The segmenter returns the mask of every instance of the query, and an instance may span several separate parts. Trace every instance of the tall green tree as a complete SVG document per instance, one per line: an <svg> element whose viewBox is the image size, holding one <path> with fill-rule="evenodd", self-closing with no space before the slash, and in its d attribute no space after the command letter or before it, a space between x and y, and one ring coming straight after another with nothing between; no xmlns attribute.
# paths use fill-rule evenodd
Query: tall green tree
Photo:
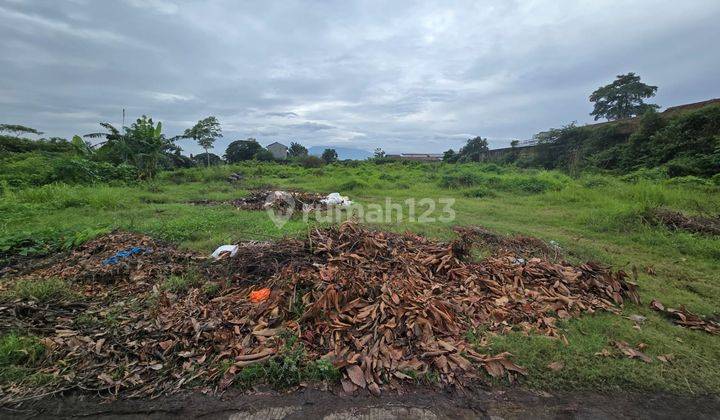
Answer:
<svg viewBox="0 0 720 420"><path fill-rule="evenodd" d="M290 146L288 149L288 155L292 158L297 158L304 157L308 155L308 149L303 146L300 144L295 142L291 142Z"/></svg>
<svg viewBox="0 0 720 420"><path fill-rule="evenodd" d="M236 163L241 161L250 160L260 151L264 148L253 138L249 138L245 140L237 140L230 143L227 148L225 154L225 159L230 163Z"/></svg>
<svg viewBox="0 0 720 420"><path fill-rule="evenodd" d="M461 148L458 154L460 159L463 161L480 161L485 155L489 150L488 143L487 139L482 138L478 135L477 137L468 139L466 145Z"/></svg>
<svg viewBox="0 0 720 420"><path fill-rule="evenodd" d="M329 164L334 162L338 160L338 156L336 151L334 150L336 149L325 149L323 152L321 157L323 161L324 161Z"/></svg>
<svg viewBox="0 0 720 420"><path fill-rule="evenodd" d="M200 146L204 148L207 158L207 166L210 166L210 157L208 149L212 148L216 139L222 137L222 130L217 118L213 116L208 117L198 121L192 128L185 130L185 131L182 137L194 139Z"/></svg>
<svg viewBox="0 0 720 420"><path fill-rule="evenodd" d="M591 94L589 100L594 103L594 110L590 113L596 121L601 118L605 118L609 120L615 120L633 117L643 114L650 109L656 109L660 107L655 104L646 104L643 100L655 96L658 86L651 86L641 82L640 76L632 72L622 75L618 75L615 81L605 86L600 87Z"/></svg>
<svg viewBox="0 0 720 420"><path fill-rule="evenodd" d="M151 118L144 115L128 127L123 127L122 131L107 123L99 123L107 131L87 134L83 137L92 138L99 138L104 137L105 141L98 144L99 148L98 154L102 158L117 164L122 163L131 163L139 169L141 178L152 178L160 168L161 164L166 161L168 154L180 152L180 148L173 143L176 138L166 139L162 132L162 125L159 121L156 125Z"/></svg>
<svg viewBox="0 0 720 420"><path fill-rule="evenodd" d="M444 162L453 163L457 162L459 156L453 149L449 149L443 153L443 157L442 159Z"/></svg>

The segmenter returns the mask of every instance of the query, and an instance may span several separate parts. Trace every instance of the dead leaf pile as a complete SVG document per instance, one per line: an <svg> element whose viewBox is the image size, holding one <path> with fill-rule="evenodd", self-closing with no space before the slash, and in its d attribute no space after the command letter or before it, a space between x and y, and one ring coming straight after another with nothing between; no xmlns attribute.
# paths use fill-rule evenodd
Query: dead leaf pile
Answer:
<svg viewBox="0 0 720 420"><path fill-rule="evenodd" d="M676 324L686 328L705 331L705 332L716 335L720 334L720 323L709 319L704 319L700 316L689 311L682 305L680 309L666 308L663 304L656 300L652 300L650 304L650 308L664 314Z"/></svg>
<svg viewBox="0 0 720 420"><path fill-rule="evenodd" d="M510 354L485 355L466 341L465 333L479 328L499 333L513 330L535 332L564 339L556 324L558 320L600 310L616 311L625 299L638 300L636 289L623 271L614 272L593 262L577 266L534 258L520 261L517 255L505 252L476 262L468 258L472 238L463 237L451 243L440 243L412 234L398 234L369 230L350 222L337 227L312 232L305 241L282 240L272 244L254 243L233 257L197 265L197 257L151 241L141 243L154 251L128 259L128 269L104 267L98 262L139 239L129 234L114 234L91 242L75 251L66 262L42 269L34 275L71 278L85 297L82 302L58 302L46 304L19 301L0 305L0 318L13 317L22 328L40 337L50 351L42 371L58 378L61 387L70 384L82 389L121 391L127 396L156 395L192 386L214 391L229 386L243 367L278 357L288 334L299 338L310 359L326 358L343 372L342 386L348 393L362 387L378 395L381 388L393 388L412 375L436 372L442 385L462 386L484 374L512 379L526 371L512 362ZM198 286L174 294L158 286L169 273L184 272L191 267L215 282L222 273L240 272L213 298ZM262 293L263 299L249 299L252 292ZM8 395L19 395L20 389L5 390ZM111 275L104 270L125 270Z"/></svg>
<svg viewBox="0 0 720 420"><path fill-rule="evenodd" d="M664 208L658 208L649 212L646 218L651 224L662 225L673 230L684 230L690 232L711 235L720 235L720 216L704 216L700 215L696 216L688 216L683 213Z"/></svg>

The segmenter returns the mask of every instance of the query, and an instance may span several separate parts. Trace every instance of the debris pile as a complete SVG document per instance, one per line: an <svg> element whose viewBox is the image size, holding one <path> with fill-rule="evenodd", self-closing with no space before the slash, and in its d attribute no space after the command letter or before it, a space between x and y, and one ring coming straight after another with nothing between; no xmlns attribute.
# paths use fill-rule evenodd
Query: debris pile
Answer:
<svg viewBox="0 0 720 420"><path fill-rule="evenodd" d="M470 227L456 227L455 231L460 237L470 241L474 244L482 245L488 247L495 253L512 253L519 257L537 257L553 261L561 260L563 256L560 247L553 241L549 244L537 238L519 235L515 236L504 236L491 231L483 227L477 226Z"/></svg>
<svg viewBox="0 0 720 420"><path fill-rule="evenodd" d="M691 329L704 331L711 334L720 335L720 322L708 319L704 319L698 315L689 311L682 305L680 309L666 308L663 304L656 300L652 300L650 304L650 308L663 314L672 319L674 323L683 327Z"/></svg>
<svg viewBox="0 0 720 420"><path fill-rule="evenodd" d="M354 203L346 196L342 196L337 192L326 195L310 192L256 189L251 191L248 196L237 199L224 201L220 200L214 200L204 199L191 201L187 204L212 206L213 205L228 204L243 210L253 210L258 211L270 208L281 212L310 211L325 210L335 207L349 207Z"/></svg>
<svg viewBox="0 0 720 420"><path fill-rule="evenodd" d="M141 234L125 232L113 232L85 243L55 264L39 269L33 273L33 277L70 279L77 282L114 283L122 281L130 281L135 283L152 282L174 274L183 274L203 258L195 253L180 251L170 245Z"/></svg>
<svg viewBox="0 0 720 420"><path fill-rule="evenodd" d="M564 340L556 321L600 310L616 311L626 298L638 302L636 288L622 271L614 272L593 262L577 266L532 258L520 262L516 255L507 251L476 262L469 258L473 238L465 236L451 243L436 242L413 234L398 234L369 230L351 222L334 228L313 231L305 241L287 239L272 243L239 244L236 256L196 265L195 257L136 235L117 233L91 242L74 252L67 261L42 270L34 276L60 276L80 283L87 301L76 307L61 304L44 306L47 315L30 327L52 350L44 371L79 389L122 391L128 396L157 395L192 385L215 391L231 385L240 369L278 357L288 334L297 338L311 359L324 358L341 370L346 393L362 387L377 395L381 388L394 388L413 375L435 372L441 384L461 387L484 374L512 379L526 371L512 362L509 354L486 355L466 339L466 333L480 328L501 333L513 330L540 333ZM173 294L158 285L168 274L188 272L185 262L213 281L225 276L230 282L217 294L209 297L200 286ZM131 245L153 250L149 253L140 253L108 267L101 261ZM24 317L23 301L0 307L0 316ZM111 327L106 323L110 313L114 314ZM111 278L114 284L96 282ZM119 274L111 271L128 267Z"/></svg>
<svg viewBox="0 0 720 420"><path fill-rule="evenodd" d="M720 235L720 216L711 217L709 216L687 216L680 212L662 208L651 210L647 218L650 222L657 225L662 225L674 230L684 230L693 233L697 233L709 235Z"/></svg>

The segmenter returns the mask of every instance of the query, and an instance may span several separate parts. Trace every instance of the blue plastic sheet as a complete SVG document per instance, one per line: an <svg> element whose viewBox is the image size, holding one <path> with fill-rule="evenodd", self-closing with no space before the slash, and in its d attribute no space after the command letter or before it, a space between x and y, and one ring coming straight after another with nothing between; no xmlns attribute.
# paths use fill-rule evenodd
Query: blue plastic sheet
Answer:
<svg viewBox="0 0 720 420"><path fill-rule="evenodd" d="M106 259L102 261L102 265L113 265L117 264L120 260L125 259L134 255L146 252L150 252L144 248L140 247L133 247L118 252L113 256Z"/></svg>

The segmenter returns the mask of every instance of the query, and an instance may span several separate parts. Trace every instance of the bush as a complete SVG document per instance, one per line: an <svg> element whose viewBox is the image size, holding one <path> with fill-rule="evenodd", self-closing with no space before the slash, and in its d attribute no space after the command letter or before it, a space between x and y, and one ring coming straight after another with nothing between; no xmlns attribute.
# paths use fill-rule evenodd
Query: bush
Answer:
<svg viewBox="0 0 720 420"><path fill-rule="evenodd" d="M38 152L14 154L0 161L0 180L15 188L44 185L58 182L72 184L88 184L113 182L130 183L138 178L138 170L133 166L124 164L116 165L106 162L98 162L70 155L45 154Z"/></svg>
<svg viewBox="0 0 720 420"><path fill-rule="evenodd" d="M667 185L681 186L696 187L701 187L714 186L713 181L709 180L695 176L686 176L682 177L677 177L669 179L664 182Z"/></svg>
<svg viewBox="0 0 720 420"><path fill-rule="evenodd" d="M368 186L365 182L352 179L341 184L337 187L339 191L343 192L345 191L349 191L363 188L367 188Z"/></svg>
<svg viewBox="0 0 720 420"><path fill-rule="evenodd" d="M440 183L441 187L446 188L457 188L470 187L478 184L482 181L478 175L471 173L461 173L459 174L450 174L444 175Z"/></svg>
<svg viewBox="0 0 720 420"><path fill-rule="evenodd" d="M322 167L325 163L322 159L316 156L309 155L311 156L305 156L298 159L298 161L302 167L307 168L318 168Z"/></svg>
<svg viewBox="0 0 720 420"><path fill-rule="evenodd" d="M463 193L464 196L472 198L477 198L492 197L496 196L495 192L483 186L484 187L479 187L468 190Z"/></svg>

